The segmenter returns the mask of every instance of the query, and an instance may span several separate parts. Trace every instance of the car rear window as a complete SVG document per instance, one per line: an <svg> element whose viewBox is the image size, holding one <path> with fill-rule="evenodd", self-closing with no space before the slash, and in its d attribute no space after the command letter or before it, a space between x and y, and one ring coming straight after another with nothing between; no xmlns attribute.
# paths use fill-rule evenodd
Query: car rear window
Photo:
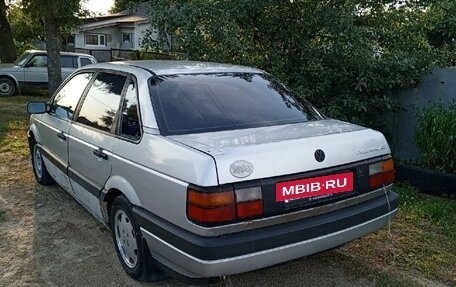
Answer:
<svg viewBox="0 0 456 287"><path fill-rule="evenodd" d="M159 123L161 134L168 135L198 133L269 126L295 123L321 119L320 115L311 105L306 103L302 104L296 101L291 91L268 74L242 73L218 73L216 74L192 74L161 76L154 77L151 81L151 95L154 108Z"/></svg>

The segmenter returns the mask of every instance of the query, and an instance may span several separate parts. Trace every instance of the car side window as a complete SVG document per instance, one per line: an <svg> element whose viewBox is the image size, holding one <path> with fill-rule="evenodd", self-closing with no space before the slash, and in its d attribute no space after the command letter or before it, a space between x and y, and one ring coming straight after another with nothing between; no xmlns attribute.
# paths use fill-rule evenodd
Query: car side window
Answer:
<svg viewBox="0 0 456 287"><path fill-rule="evenodd" d="M140 139L141 135L141 129L140 125L138 104L137 97L137 89L135 81L132 78L129 83L127 88L126 95L122 104L121 125L120 131L120 135L126 138L136 141Z"/></svg>
<svg viewBox="0 0 456 287"><path fill-rule="evenodd" d="M111 132L119 107L122 93L126 80L126 76L101 72L103 73L99 73L89 90L83 103L76 122L104 131Z"/></svg>
<svg viewBox="0 0 456 287"><path fill-rule="evenodd" d="M50 112L55 115L62 118L67 119L72 119L76 108L80 98L91 79L94 73L90 72L91 73L81 73L76 75L69 80L64 86L56 95L53 100L51 104Z"/></svg>
<svg viewBox="0 0 456 287"><path fill-rule="evenodd" d="M92 64L92 61L88 58L81 57L80 59L81 67L91 64Z"/></svg>
<svg viewBox="0 0 456 287"><path fill-rule="evenodd" d="M45 55L36 55L28 62L27 67L47 67L47 56Z"/></svg>
<svg viewBox="0 0 456 287"><path fill-rule="evenodd" d="M78 68L77 57L71 56L61 56L61 68Z"/></svg>

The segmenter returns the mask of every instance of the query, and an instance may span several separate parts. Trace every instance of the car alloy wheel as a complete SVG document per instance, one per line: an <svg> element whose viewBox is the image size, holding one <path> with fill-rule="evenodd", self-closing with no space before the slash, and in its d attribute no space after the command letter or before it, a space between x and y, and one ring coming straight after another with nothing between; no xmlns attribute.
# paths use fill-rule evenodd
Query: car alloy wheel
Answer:
<svg viewBox="0 0 456 287"><path fill-rule="evenodd" d="M39 179L41 179L43 174L43 161L42 156L40 150L36 144L34 147L33 157L34 155L34 160L33 162L36 175Z"/></svg>
<svg viewBox="0 0 456 287"><path fill-rule="evenodd" d="M121 210L117 210L114 219L114 225L116 241L119 251L124 262L129 268L133 268L136 266L138 259L138 251L136 237L133 226L130 219L125 212Z"/></svg>

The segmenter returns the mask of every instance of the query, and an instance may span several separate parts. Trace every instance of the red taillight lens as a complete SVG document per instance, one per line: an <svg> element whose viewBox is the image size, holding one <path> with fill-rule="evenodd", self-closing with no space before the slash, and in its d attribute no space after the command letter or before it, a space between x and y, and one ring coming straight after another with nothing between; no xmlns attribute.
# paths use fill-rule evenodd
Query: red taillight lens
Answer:
<svg viewBox="0 0 456 287"><path fill-rule="evenodd" d="M189 219L196 222L206 225L211 225L221 223L226 223L231 222L235 220L235 207L233 203L232 205L220 207L212 208L208 209L191 205L188 205L187 210L187 214Z"/></svg>
<svg viewBox="0 0 456 287"><path fill-rule="evenodd" d="M236 206L236 214L238 219L245 219L257 217L263 215L263 204L262 200L258 200L254 201L246 202L242 203L238 203Z"/></svg>
<svg viewBox="0 0 456 287"><path fill-rule="evenodd" d="M388 159L378 162L369 165L369 170L370 178L369 180L371 189L377 188L393 183L395 177L394 170L394 164L392 158L388 158Z"/></svg>

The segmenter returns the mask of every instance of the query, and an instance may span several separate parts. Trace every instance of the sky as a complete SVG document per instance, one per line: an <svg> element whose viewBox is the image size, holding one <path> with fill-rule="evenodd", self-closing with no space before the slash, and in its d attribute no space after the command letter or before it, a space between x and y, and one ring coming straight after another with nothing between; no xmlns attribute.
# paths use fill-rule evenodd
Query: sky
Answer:
<svg viewBox="0 0 456 287"><path fill-rule="evenodd" d="M109 9L113 6L114 0L87 0L83 5L85 8L96 13L107 14Z"/></svg>

